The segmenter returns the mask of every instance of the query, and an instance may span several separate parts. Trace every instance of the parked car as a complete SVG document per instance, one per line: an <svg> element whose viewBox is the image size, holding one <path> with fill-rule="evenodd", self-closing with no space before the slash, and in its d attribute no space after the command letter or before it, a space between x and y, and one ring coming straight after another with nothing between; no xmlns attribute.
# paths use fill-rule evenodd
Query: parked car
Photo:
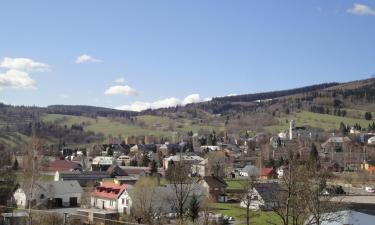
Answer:
<svg viewBox="0 0 375 225"><path fill-rule="evenodd" d="M373 187L365 187L365 191L369 193L375 193L375 188Z"/></svg>

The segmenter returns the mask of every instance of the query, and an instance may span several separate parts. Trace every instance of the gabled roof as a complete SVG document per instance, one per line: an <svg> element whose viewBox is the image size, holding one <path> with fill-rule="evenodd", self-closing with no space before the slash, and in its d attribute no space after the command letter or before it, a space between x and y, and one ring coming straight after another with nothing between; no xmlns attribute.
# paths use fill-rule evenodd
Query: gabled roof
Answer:
<svg viewBox="0 0 375 225"><path fill-rule="evenodd" d="M41 184L47 192L53 195L60 194L80 193L84 192L83 191L83 190L78 182L79 181L72 180L70 181L57 181L42 183Z"/></svg>
<svg viewBox="0 0 375 225"><path fill-rule="evenodd" d="M103 183L103 184L97 187L96 187L94 192L92 192L91 196L101 198L110 199L115 200L119 198L126 189L130 187L130 185L125 184L121 185L113 183Z"/></svg>
<svg viewBox="0 0 375 225"><path fill-rule="evenodd" d="M261 172L261 176L268 176L274 174L275 172L273 168L262 168Z"/></svg>
<svg viewBox="0 0 375 225"><path fill-rule="evenodd" d="M210 188L221 188L225 187L224 188L228 186L224 179L220 177L214 176L206 176L202 179L209 185Z"/></svg>
<svg viewBox="0 0 375 225"><path fill-rule="evenodd" d="M55 161L50 163L47 169L49 171L69 171L81 169L81 168L80 164L66 160L57 160Z"/></svg>
<svg viewBox="0 0 375 225"><path fill-rule="evenodd" d="M349 142L352 140L348 137L330 137L327 141L322 144L322 146L324 149L326 145L330 143L342 143Z"/></svg>
<svg viewBox="0 0 375 225"><path fill-rule="evenodd" d="M111 166L107 169L107 173L110 175L112 176L110 177L123 176L128 176L128 174L122 169L117 165L113 165Z"/></svg>
<svg viewBox="0 0 375 225"><path fill-rule="evenodd" d="M272 202L274 198L274 197L281 189L279 184L275 182L271 182L273 183L256 183L254 186L254 188L262 198L265 202Z"/></svg>

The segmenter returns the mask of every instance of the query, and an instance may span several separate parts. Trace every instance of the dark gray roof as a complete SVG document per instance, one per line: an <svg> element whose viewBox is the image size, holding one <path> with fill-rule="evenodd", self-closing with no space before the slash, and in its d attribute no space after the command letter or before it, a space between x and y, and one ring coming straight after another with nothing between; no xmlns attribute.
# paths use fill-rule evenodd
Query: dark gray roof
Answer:
<svg viewBox="0 0 375 225"><path fill-rule="evenodd" d="M281 189L280 185L278 183L274 182L269 182L271 183L258 183L254 185L254 187L265 202L275 201L273 200L275 199L274 197Z"/></svg>

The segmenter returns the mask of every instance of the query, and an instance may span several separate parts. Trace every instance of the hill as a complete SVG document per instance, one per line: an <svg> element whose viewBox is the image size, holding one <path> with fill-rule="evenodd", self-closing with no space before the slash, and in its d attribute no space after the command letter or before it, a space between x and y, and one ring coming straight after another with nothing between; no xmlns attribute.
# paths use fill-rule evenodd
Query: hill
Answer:
<svg viewBox="0 0 375 225"><path fill-rule="evenodd" d="M31 127L37 127L48 143L55 144L62 141L71 144L85 144L105 141L107 137L120 137L149 135L170 138L181 138L189 132L207 134L215 129L221 136L225 132L238 136L247 131L259 132L263 131L274 133L287 128L287 121L294 119L299 125L316 127L328 132L337 131L342 122L349 126L356 125L366 129L374 120L366 120L364 114L370 111L375 119L375 78L344 83L327 83L286 90L244 95L215 98L212 101L154 110L146 110L140 113L99 107L79 105L54 105L46 107L39 107L13 106L0 104L0 144L7 146L16 147L27 142L31 132Z"/></svg>

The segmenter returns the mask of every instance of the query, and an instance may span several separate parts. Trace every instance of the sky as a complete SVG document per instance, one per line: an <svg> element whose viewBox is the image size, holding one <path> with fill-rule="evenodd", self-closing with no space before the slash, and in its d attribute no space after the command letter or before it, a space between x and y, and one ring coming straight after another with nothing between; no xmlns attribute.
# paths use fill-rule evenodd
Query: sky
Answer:
<svg viewBox="0 0 375 225"><path fill-rule="evenodd" d="M212 0L168 1L120 0L94 1L90 0L42 1L1 0L0 7L0 101L8 104L45 106L55 104L90 105L137 111L149 108L165 107L209 100L214 97L292 88L332 81L341 82L369 78L375 73L375 1L367 0L352 1L346 0L242 0L230 1Z"/></svg>

